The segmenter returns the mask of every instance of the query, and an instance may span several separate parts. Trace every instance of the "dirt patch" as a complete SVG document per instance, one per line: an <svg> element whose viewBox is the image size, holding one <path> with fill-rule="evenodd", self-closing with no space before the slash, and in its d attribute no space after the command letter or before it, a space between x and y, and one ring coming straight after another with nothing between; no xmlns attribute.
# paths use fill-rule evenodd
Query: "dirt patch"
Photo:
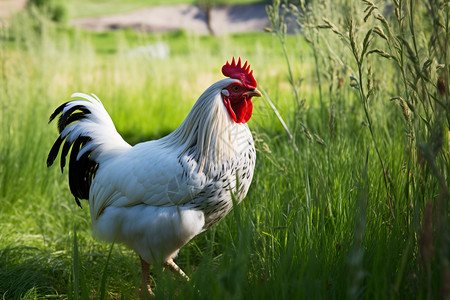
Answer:
<svg viewBox="0 0 450 300"><path fill-rule="evenodd" d="M25 6L27 1L25 0L0 0L0 19L6 19L10 17L12 13L22 10Z"/></svg>
<svg viewBox="0 0 450 300"><path fill-rule="evenodd" d="M124 14L120 14L76 19L71 22L72 25L82 27L89 30L102 31L121 28L132 28L149 32L164 32L180 30L201 34L210 34L206 24L206 14L198 6L190 5L172 5L170 6L161 6L151 7ZM265 9L265 4L253 4L249 5L218 6L213 8L211 12L211 26L215 34L263 31L269 24Z"/></svg>

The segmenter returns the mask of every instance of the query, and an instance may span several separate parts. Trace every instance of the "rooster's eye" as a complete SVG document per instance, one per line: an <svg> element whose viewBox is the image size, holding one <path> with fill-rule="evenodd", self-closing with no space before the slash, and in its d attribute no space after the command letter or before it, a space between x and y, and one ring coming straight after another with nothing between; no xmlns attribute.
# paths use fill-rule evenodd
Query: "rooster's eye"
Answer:
<svg viewBox="0 0 450 300"><path fill-rule="evenodd" d="M234 92L238 92L240 89L240 87L236 85L235 85L231 87L231 90Z"/></svg>

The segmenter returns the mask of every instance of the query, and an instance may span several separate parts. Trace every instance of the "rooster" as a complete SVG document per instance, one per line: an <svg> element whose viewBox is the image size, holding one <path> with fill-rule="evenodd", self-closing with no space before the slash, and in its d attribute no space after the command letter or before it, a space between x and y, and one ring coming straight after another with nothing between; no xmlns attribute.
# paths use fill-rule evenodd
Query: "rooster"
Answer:
<svg viewBox="0 0 450 300"><path fill-rule="evenodd" d="M69 152L69 186L77 204L81 207L80 199L88 199L94 237L110 242L120 242L136 252L140 256L143 288L154 296L150 285L149 264L163 264L172 271L188 279L184 272L173 261L180 249L193 238L216 223L228 214L233 206L233 202L240 203L246 195L253 177L256 155L252 135L246 122L251 118L253 107L252 98L261 96L249 65L233 58L231 63L227 62L222 68L223 75L227 77L211 85L199 98L182 124L174 131L165 137L131 146L120 136L106 110L97 96L78 93L72 95L74 99L59 106L50 117L49 123L60 115L58 122L59 136L48 154L47 167L53 164L61 148L60 165L63 172Z"/></svg>

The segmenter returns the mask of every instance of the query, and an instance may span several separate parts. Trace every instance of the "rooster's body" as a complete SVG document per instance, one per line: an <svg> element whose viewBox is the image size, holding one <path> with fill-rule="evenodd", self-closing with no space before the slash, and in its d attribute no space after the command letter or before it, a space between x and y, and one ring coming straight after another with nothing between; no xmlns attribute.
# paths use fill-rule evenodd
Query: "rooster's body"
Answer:
<svg viewBox="0 0 450 300"><path fill-rule="evenodd" d="M232 64L226 64L222 71L228 78L215 83L202 94L185 120L174 132L161 139L138 144L133 147L126 143L117 132L110 117L97 97L83 94L74 94L77 100L70 101L57 108L50 120L61 114L58 125L60 134L49 154L48 165L53 163L63 142L61 158L61 170L65 165L66 156L71 149L69 161L69 182L71 191L80 206L79 199L88 199L94 235L102 240L120 242L137 252L141 259L144 282L152 294L148 281L148 264L163 262L172 269L184 275L173 261L180 248L195 236L220 220L232 209L234 200L238 204L246 195L252 179L256 156L252 135L246 123L252 112L251 96L261 96L256 89L256 83L246 63L242 68L240 61L236 64L233 58Z"/></svg>

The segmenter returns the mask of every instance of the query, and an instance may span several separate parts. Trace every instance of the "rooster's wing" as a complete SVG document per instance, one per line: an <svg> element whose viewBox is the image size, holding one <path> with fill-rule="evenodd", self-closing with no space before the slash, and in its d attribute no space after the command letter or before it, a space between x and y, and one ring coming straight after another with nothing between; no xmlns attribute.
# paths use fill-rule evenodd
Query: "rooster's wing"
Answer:
<svg viewBox="0 0 450 300"><path fill-rule="evenodd" d="M93 181L90 192L90 203L91 213L98 217L107 206L128 207L143 204L151 206L171 206L183 204L195 199L207 183L207 179L203 173L196 171L197 162L187 155L179 156L179 149L165 148L160 139L137 145L125 153L106 163L99 168Z"/></svg>

